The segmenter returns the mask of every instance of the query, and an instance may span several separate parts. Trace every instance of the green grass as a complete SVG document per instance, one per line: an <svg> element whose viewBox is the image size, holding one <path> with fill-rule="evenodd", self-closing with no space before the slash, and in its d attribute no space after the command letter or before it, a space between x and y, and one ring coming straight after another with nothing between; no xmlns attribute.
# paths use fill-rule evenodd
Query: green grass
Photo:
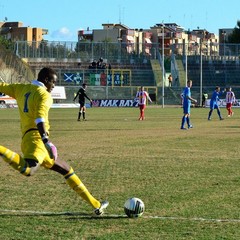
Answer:
<svg viewBox="0 0 240 240"><path fill-rule="evenodd" d="M50 113L51 133L51 141L58 147L59 157L69 163L95 197L102 200L107 199L110 203L105 215L100 218L91 218L92 208L66 185L64 180L61 176L54 172L40 168L35 176L27 178L16 172L0 158L0 166L1 171L0 180L0 239L101 239L162 239L167 240L184 239L219 240L240 239L240 186L240 173L239 166L240 150L239 145L240 123L240 109L235 109L234 117L219 121L214 111L212 121L207 121L208 109L193 109L191 118L194 128L187 131L180 130L180 125L182 114L182 108L162 108L148 107L146 111L146 121L137 121L139 113L137 108L97 108L87 109L87 122L77 122L77 109L51 109ZM0 109L1 144L15 151L20 152L21 133L19 128L20 124L17 109ZM126 199L133 196L141 198L145 202L146 210L142 217L138 219L130 219L124 216L123 206ZM223 116L226 116L226 109L222 109ZM63 214L67 212L72 214Z"/></svg>

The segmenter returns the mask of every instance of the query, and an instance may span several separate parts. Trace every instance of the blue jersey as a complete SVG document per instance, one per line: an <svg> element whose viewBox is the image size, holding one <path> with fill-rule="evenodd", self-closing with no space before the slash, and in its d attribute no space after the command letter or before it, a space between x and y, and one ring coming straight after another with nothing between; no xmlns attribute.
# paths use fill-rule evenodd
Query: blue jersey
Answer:
<svg viewBox="0 0 240 240"><path fill-rule="evenodd" d="M210 103L210 109L214 109L218 108L218 101L220 101L219 96L222 95L223 92L220 92L214 91L211 98Z"/></svg>
<svg viewBox="0 0 240 240"><path fill-rule="evenodd" d="M190 112L191 100L187 97L191 97L191 92L189 87L185 87L184 91L183 92L183 110L184 114L190 114Z"/></svg>
<svg viewBox="0 0 240 240"><path fill-rule="evenodd" d="M211 98L211 102L215 102L219 101L219 95L222 93L215 91L214 91Z"/></svg>
<svg viewBox="0 0 240 240"><path fill-rule="evenodd" d="M191 104L191 99L190 101L188 97L191 97L191 92L189 87L185 87L184 91L183 92L183 105L185 105L186 106Z"/></svg>

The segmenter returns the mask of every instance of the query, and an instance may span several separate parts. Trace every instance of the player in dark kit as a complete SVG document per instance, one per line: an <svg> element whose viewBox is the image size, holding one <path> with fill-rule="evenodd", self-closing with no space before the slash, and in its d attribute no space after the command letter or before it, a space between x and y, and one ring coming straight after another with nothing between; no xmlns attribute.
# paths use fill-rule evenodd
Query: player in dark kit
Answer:
<svg viewBox="0 0 240 240"><path fill-rule="evenodd" d="M81 115L82 113L83 117L83 120L87 120L85 118L86 113L85 98L87 98L90 102L91 104L92 102L92 100L87 96L86 92L87 84L85 83L83 83L81 88L78 91L76 95L73 100L74 102L78 96L79 98L79 102L80 106L78 115L78 119L76 120L80 121Z"/></svg>

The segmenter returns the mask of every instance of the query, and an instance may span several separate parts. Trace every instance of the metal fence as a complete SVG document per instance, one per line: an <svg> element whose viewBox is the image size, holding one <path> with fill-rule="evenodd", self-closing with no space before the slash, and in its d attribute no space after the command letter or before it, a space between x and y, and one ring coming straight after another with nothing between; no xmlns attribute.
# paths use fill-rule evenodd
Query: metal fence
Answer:
<svg viewBox="0 0 240 240"><path fill-rule="evenodd" d="M189 77L197 82L202 77L202 84L209 85L214 85L218 82L221 86L233 83L235 85L239 83L239 68L240 44L222 44L208 43L197 44L193 43L183 44L164 44L164 46L158 43L146 44L126 43L120 42L116 43L104 42L33 42L20 41L15 43L15 54L21 58L26 58L36 62L40 66L42 61L43 64L56 65L56 69L59 69L59 74L62 85L66 82L64 78L64 73L71 72L76 75L81 76L80 78L93 83L93 75L85 68L81 70L81 63L88 64L93 62L97 62L100 57L103 58L104 63L114 65L114 68L121 69L129 68L132 72L131 79L134 81L127 80L115 79L111 76L107 76L104 82L111 82L111 85L127 85L131 84L138 85L146 83L148 85L161 85L162 73L166 79L166 72L173 74L173 80L178 79L179 81L178 85L184 85L185 80ZM158 60L161 70L155 69L153 72L151 60ZM80 64L74 70L69 68L69 63L74 62ZM164 56L164 69L162 66L162 56ZM102 70L106 75L108 75L107 70ZM97 86L101 81L95 80ZM115 78L123 77L123 73ZM136 74L137 71L141 74ZM96 80L99 77L95 76Z"/></svg>
<svg viewBox="0 0 240 240"><path fill-rule="evenodd" d="M15 61L13 56L2 54L5 62L20 72L29 80L33 78L32 74L28 70L27 65L17 63L18 59L31 59L37 65L52 66L55 62L55 68L58 72L59 78L59 84L66 86L66 89L77 88L83 82L87 82L96 89L100 88L102 93L106 95L106 91L111 91L115 94L122 96L123 88L135 89L138 86L142 85L150 87L157 87L157 95L158 103L160 103L163 93L165 98L171 102L178 102L180 93L185 84L186 79L192 79L195 87L199 89L198 96L200 100L202 92L206 91L210 92L217 85L224 87L230 85L237 89L240 85L240 45L238 44L180 44L164 45L164 49L160 43L147 45L143 44L112 43L106 42L102 43L52 42L22 42L20 41L15 43L14 51L15 55ZM101 57L105 63L114 65L112 69L88 69L86 66L96 59L96 61ZM173 74L173 88L168 88L167 74ZM74 69L69 67L71 62L80 63L76 65ZM153 69L153 60L156 60L157 68ZM163 78L164 76L164 86L166 89L164 93L162 91ZM164 68L162 68L162 57L164 54ZM114 88L118 89L118 91L111 90Z"/></svg>
<svg viewBox="0 0 240 240"><path fill-rule="evenodd" d="M157 52L160 51L160 54L164 49L164 55L169 56L172 54L179 55L200 55L200 51L205 56L213 57L222 56L240 57L240 44L226 44L228 43L220 44L213 43L199 44L192 43L184 44L164 44L163 49L161 44L157 43L153 43L149 44L145 43L126 43L120 42L116 43L106 42L49 42L45 41L39 42L33 42L19 41L15 43L14 52L15 50L16 55L22 58L43 58L66 59L76 59L83 62L88 62L99 59L101 57L112 63L121 63L133 61L142 62L146 59L157 59Z"/></svg>

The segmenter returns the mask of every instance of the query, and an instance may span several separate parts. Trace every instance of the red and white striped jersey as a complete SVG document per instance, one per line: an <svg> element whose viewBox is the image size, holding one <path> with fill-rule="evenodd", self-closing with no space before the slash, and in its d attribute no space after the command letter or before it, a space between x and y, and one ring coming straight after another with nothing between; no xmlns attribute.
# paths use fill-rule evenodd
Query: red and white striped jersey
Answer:
<svg viewBox="0 0 240 240"><path fill-rule="evenodd" d="M138 91L136 95L136 98L138 98L138 104L141 105L146 105L146 99L148 98L149 101L151 101L151 99L146 91Z"/></svg>
<svg viewBox="0 0 240 240"><path fill-rule="evenodd" d="M230 91L229 90L226 94L226 103L231 103L235 102L235 96L234 92Z"/></svg>

